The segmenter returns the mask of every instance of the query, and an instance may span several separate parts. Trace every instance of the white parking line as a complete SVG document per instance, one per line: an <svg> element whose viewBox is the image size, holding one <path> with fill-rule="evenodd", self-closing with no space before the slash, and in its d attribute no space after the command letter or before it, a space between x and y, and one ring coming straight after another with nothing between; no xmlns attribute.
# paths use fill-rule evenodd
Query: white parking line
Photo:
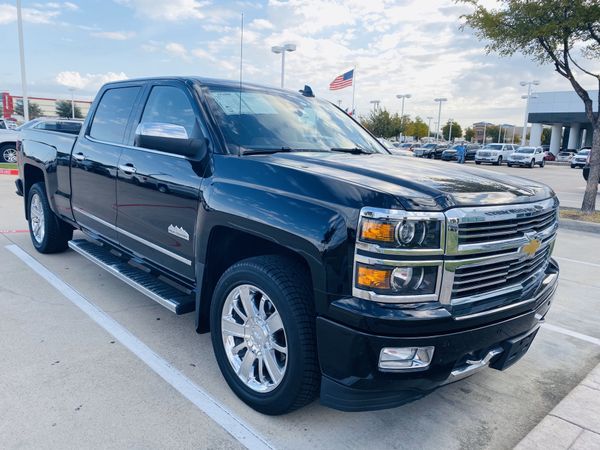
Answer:
<svg viewBox="0 0 600 450"><path fill-rule="evenodd" d="M549 330L557 332L566 335L577 338L584 341L600 346L600 339L596 338L586 335L570 330L554 325L547 323L543 323L543 327Z"/></svg>
<svg viewBox="0 0 600 450"><path fill-rule="evenodd" d="M592 263L584 261L576 260L568 258L555 256L556 259L566 261L594 267L599 267L600 269L600 264Z"/></svg>
<svg viewBox="0 0 600 450"><path fill-rule="evenodd" d="M46 268L18 246L13 244L5 247L19 258L93 320L133 353L175 389L207 415L248 449L270 449L274 448L264 438L242 419L229 410L179 371L155 353L146 345L103 311L85 298L74 289Z"/></svg>

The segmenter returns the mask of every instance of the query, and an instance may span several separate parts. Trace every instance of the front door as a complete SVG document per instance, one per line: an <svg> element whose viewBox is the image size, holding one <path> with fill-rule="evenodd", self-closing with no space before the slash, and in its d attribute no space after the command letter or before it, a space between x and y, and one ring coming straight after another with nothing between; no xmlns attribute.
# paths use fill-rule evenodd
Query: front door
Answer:
<svg viewBox="0 0 600 450"><path fill-rule="evenodd" d="M71 156L71 204L75 220L81 225L113 241L117 242L116 221L116 189L117 167L131 114L138 96L141 92L141 85L105 89L94 112L94 116L85 133L78 140Z"/></svg>
<svg viewBox="0 0 600 450"><path fill-rule="evenodd" d="M117 196L117 223L120 245L138 255L189 279L194 279L194 239L203 171L201 163L183 155L139 147L134 140L131 146L123 150L118 165ZM171 84L165 82L152 85L139 123L156 123L182 125L190 137L200 132L193 100L185 85Z"/></svg>

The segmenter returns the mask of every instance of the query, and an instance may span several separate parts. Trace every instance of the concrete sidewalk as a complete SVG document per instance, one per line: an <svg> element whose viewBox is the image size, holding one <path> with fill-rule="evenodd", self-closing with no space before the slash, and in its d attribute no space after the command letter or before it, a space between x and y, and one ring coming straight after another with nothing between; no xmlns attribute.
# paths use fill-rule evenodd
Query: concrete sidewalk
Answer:
<svg viewBox="0 0 600 450"><path fill-rule="evenodd" d="M514 448L518 450L542 449L546 450L553 449L600 449L600 364L576 387Z"/></svg>

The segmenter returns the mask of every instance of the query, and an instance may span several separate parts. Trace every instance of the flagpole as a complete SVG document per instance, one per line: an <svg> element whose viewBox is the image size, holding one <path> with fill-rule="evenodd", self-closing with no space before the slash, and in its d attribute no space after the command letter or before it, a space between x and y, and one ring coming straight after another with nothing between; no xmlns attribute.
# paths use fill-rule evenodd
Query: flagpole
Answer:
<svg viewBox="0 0 600 450"><path fill-rule="evenodd" d="M355 94L356 76L356 67L354 67L353 70L353 81L352 86L353 84L352 103L352 114L354 117L355 113Z"/></svg>

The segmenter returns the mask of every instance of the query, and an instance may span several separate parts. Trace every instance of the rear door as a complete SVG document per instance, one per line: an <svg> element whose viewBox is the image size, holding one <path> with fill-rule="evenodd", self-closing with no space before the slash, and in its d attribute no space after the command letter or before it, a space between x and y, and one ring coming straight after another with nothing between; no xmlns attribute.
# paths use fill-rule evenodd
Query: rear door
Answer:
<svg viewBox="0 0 600 450"><path fill-rule="evenodd" d="M131 131L131 145L124 149L120 157L117 184L117 222L120 245L138 255L189 279L194 279L194 239L199 203L199 196L204 168L201 162L180 154L161 151L136 145L135 126ZM190 137L201 137L198 106L187 85L177 81L157 81L149 85L144 105L134 123L156 123L182 125Z"/></svg>
<svg viewBox="0 0 600 450"><path fill-rule="evenodd" d="M108 88L103 92L83 135L76 143L71 158L71 205L75 220L81 225L113 241L117 242L116 221L116 186L117 166L127 134L130 119L136 103L141 94L143 85L137 84L120 84Z"/></svg>

